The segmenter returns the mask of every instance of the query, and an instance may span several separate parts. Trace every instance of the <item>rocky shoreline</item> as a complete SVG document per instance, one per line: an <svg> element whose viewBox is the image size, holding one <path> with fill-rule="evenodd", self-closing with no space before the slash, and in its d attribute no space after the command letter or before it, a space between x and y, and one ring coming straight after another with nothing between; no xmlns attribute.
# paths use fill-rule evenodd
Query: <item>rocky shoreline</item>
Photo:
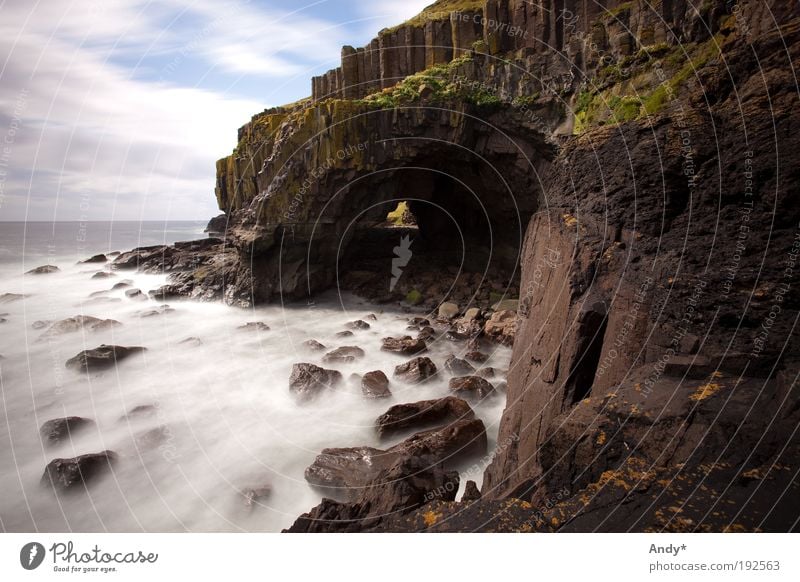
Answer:
<svg viewBox="0 0 800 582"><path fill-rule="evenodd" d="M294 523L289 532L452 531L796 531L800 525L800 437L797 265L800 254L798 91L792 68L800 58L800 7L774 0L648 2L563 2L558 17L549 1L489 0L469 9L531 33L515 38L453 26L453 15L380 33L376 68L368 48L344 50L342 67L313 81L313 99L258 114L239 131L239 147L217 165L217 198L224 215L211 221L208 239L122 252L110 266L170 275L168 284L143 294L161 302L184 298L245 307L275 301L309 301L328 288L351 290L376 302L401 302L411 314L402 333L382 340L382 348L405 358L394 370L367 370L358 378L343 378L334 366L361 357L357 342L330 350L311 337L309 348L326 352L324 366L299 361L286 383L301 402L342 382L356 382L367 399L385 398L394 382L423 383L433 374L449 374L450 397L393 405L375 421L376 434L393 437L386 447L325 448L305 472L306 481L328 496ZM44 475L59 488L114 464L112 452L54 461ZM507 399L495 450L487 450L486 429L469 404L501 393ZM130 349L102 346L76 356L73 365L85 370L120 359ZM480 364L490 342L514 347L509 371L490 371ZM466 483L463 497L454 460L474 459L484 480ZM419 31L444 40L445 51L410 52ZM387 225L387 217L402 201L414 217L414 225ZM452 342L452 358L435 362L424 355L433 342ZM52 419L44 439L76 425L72 419ZM350 338L370 323L365 316L340 334Z"/></svg>

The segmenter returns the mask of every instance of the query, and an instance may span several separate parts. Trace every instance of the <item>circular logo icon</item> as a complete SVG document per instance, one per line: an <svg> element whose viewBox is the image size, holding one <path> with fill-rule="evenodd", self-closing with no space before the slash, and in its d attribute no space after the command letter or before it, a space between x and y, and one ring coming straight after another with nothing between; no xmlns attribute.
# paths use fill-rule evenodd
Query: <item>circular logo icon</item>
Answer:
<svg viewBox="0 0 800 582"><path fill-rule="evenodd" d="M23 568L27 570L33 570L40 566L45 557L45 549L42 544L35 542L30 542L23 546L20 552L20 562Z"/></svg>

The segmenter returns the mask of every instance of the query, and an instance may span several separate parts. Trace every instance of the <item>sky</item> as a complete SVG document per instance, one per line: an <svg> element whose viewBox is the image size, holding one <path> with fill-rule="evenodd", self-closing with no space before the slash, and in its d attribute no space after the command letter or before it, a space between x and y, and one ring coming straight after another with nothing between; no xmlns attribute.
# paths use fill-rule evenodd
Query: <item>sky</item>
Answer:
<svg viewBox="0 0 800 582"><path fill-rule="evenodd" d="M363 46L381 29L412 17L433 0L0 0L0 221L105 220L201 220L219 214L214 197L215 161L229 154L235 145L237 129L260 111L310 95L310 77L338 65L341 45Z"/></svg>

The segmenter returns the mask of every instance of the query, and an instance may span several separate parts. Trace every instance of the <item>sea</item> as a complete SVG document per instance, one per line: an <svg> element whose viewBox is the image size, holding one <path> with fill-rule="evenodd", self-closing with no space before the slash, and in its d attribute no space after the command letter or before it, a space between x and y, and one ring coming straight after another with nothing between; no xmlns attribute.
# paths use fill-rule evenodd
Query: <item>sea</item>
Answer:
<svg viewBox="0 0 800 582"><path fill-rule="evenodd" d="M10 532L155 532L280 531L321 501L324 494L305 482L304 471L324 447L368 446L386 448L401 439L381 443L374 430L375 419L392 405L449 395L444 373L424 385L406 385L392 379L392 370L406 359L380 350L382 337L405 335L410 315L420 315L403 306L374 305L334 289L310 303L261 306L245 309L207 302L169 301L169 311L145 295L165 283L167 276L124 271L107 278L93 278L98 271L109 271L109 264L80 262L92 256L204 237L204 222L0 222L0 516L0 530ZM351 363L324 366L340 370L347 382L310 402L298 403L288 388L293 363L321 363L322 352L311 354L302 343L311 338L331 349L351 345L362 347L366 356ZM119 456L112 470L78 493L57 495L40 481L50 460L112 450ZM123 361L109 371L86 374L65 367L67 359L102 344L146 347L146 351ZM47 445L39 431L47 420L73 416L88 418L94 423L56 445ZM367 400L350 376L381 369L391 378L391 398ZM494 449L506 396L499 394L473 406L486 425L490 451ZM78 315L88 315L121 323L98 331L83 330L62 334L47 333L51 323ZM432 344L428 354L442 371L446 357L462 348L443 339ZM467 478L480 482L489 456L460 465L462 491ZM501 372L509 369L510 349L493 347L485 364ZM346 323L370 314L377 316L368 330L357 330L352 337L338 337ZM60 269L50 274L27 274L43 264ZM250 322L264 322L269 330L240 329ZM132 299L124 291L138 287L144 295ZM111 290L114 285L129 279L130 288ZM250 489L265 493L253 500Z"/></svg>

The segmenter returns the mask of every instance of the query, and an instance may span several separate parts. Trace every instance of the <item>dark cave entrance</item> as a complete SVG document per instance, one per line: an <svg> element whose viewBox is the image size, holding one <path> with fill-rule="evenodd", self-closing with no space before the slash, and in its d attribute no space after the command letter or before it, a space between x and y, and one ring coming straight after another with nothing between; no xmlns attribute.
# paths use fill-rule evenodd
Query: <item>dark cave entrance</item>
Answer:
<svg viewBox="0 0 800 582"><path fill-rule="evenodd" d="M566 393L572 393L571 401L574 404L590 396L595 377L600 361L608 319L604 305L597 305L592 309L587 311L582 314L579 322L578 341L575 360L567 380Z"/></svg>
<svg viewBox="0 0 800 582"><path fill-rule="evenodd" d="M391 301L405 298L411 302L434 306L444 301L454 301L462 305L488 305L503 298L517 298L519 291L519 259L523 233L532 212L514 216L513 209L518 207L503 190L501 180L497 178L489 185L473 167L449 165L449 173L437 168L403 168L355 183L347 194L348 202L361 211L352 212L341 240L337 268L339 287L372 299Z"/></svg>

